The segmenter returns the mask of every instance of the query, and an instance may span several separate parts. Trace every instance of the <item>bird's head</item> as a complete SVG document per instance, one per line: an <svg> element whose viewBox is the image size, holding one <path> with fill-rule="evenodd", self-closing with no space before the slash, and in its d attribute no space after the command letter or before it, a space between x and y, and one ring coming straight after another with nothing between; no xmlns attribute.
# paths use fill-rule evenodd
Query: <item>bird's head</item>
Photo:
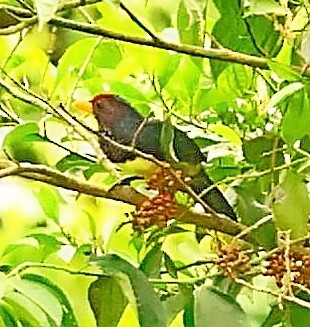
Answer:
<svg viewBox="0 0 310 327"><path fill-rule="evenodd" d="M75 107L84 111L90 112L95 115L96 118L101 129L112 131L117 127L126 127L126 124L132 125L133 124L138 124L141 122L142 118L126 101L116 95L112 94L98 94L91 100L87 102L83 101L75 101Z"/></svg>

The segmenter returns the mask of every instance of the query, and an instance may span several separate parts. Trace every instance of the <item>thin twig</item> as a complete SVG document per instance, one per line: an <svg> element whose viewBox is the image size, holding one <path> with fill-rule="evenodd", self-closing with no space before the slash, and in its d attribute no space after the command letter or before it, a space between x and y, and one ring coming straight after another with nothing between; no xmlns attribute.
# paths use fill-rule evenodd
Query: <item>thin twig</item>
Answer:
<svg viewBox="0 0 310 327"><path fill-rule="evenodd" d="M123 2L120 2L120 8L124 10L128 15L134 23L135 23L143 30L156 42L158 39L158 37L143 24L142 23L131 11L130 9L125 6Z"/></svg>

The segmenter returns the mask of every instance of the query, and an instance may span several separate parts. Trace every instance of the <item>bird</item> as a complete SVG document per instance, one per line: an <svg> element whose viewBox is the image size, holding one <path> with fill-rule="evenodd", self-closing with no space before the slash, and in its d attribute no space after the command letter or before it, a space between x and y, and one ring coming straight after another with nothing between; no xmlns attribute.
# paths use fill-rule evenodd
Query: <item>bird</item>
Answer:
<svg viewBox="0 0 310 327"><path fill-rule="evenodd" d="M191 181L190 185L194 192L198 195L214 183L204 170L202 164L206 159L199 147L187 134L168 122L161 121L156 119L148 119L139 114L137 110L120 96L109 93L101 93L88 102L92 106L87 109L86 105L80 105L84 110L91 111L94 115L98 123L99 128L99 132L103 137L99 138L100 146L107 157L114 163L121 163L132 161L137 157L134 152L115 146L109 139L113 140L122 145L132 147L161 161L169 163L174 167L181 168L184 173L190 176ZM215 186L200 198L217 213L225 215L232 220L237 221L237 216L233 209L219 189ZM163 145L163 129L169 130L167 131L169 147Z"/></svg>

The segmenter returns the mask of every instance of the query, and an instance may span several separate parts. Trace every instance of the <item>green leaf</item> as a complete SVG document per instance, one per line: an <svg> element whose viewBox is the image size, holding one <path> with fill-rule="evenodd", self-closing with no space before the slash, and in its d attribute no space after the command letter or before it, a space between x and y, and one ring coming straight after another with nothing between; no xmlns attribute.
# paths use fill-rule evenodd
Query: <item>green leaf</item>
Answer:
<svg viewBox="0 0 310 327"><path fill-rule="evenodd" d="M248 13L248 14L257 15L264 15L268 14L281 15L286 15L286 12L284 8L278 3L274 0L254 0L250 1L250 7Z"/></svg>
<svg viewBox="0 0 310 327"><path fill-rule="evenodd" d="M158 244L152 248L145 256L140 265L140 270L144 272L149 278L160 278L160 270L161 272L163 253L161 248L163 244Z"/></svg>
<svg viewBox="0 0 310 327"><path fill-rule="evenodd" d="M268 60L268 65L272 71L276 73L279 77L286 80L290 82L294 82L302 80L301 79L301 75L290 67L290 66L284 64L276 61L274 60Z"/></svg>
<svg viewBox="0 0 310 327"><path fill-rule="evenodd" d="M163 89L169 81L172 76L176 71L180 63L181 55L179 54L161 53L157 64L155 68L155 73L159 84Z"/></svg>
<svg viewBox="0 0 310 327"><path fill-rule="evenodd" d="M14 318L23 323L28 324L28 326L35 327L50 326L49 321L44 311L36 304L32 301L26 296L17 292L10 292L2 299L14 308Z"/></svg>
<svg viewBox="0 0 310 327"><path fill-rule="evenodd" d="M39 128L37 124L33 122L29 122L16 127L5 136L3 143L3 148L9 156L13 158L18 161L40 162L39 154L37 154L33 146L33 142L47 142L44 138L39 135Z"/></svg>
<svg viewBox="0 0 310 327"><path fill-rule="evenodd" d="M106 41L101 43L97 46L97 40L94 38L83 38L67 48L65 52L59 61L58 68L58 76L57 81L61 80L66 76L76 75L79 70L84 63L88 58L89 54L93 51L93 55L90 61L90 63L98 67L103 68L115 68L122 58L121 52L118 47L115 43ZM92 77L94 77L94 73L91 73ZM87 74L84 75L87 77Z"/></svg>
<svg viewBox="0 0 310 327"><path fill-rule="evenodd" d="M251 326L245 314L241 308L235 300L229 296L209 287L205 286L200 286L196 291L194 295L195 297L195 327L216 326L226 326L229 321L229 327L242 327L242 326L246 327Z"/></svg>
<svg viewBox="0 0 310 327"><path fill-rule="evenodd" d="M62 244L54 237L50 235L44 234L30 234L25 238L21 240L16 244L11 244L4 249L2 261L15 266L25 261L25 257L27 257L27 261L40 262L44 261L47 257L53 253L57 252L60 248Z"/></svg>
<svg viewBox="0 0 310 327"><path fill-rule="evenodd" d="M24 280L33 281L31 282L37 283L40 287L40 285L50 292L58 300L62 307L63 311L63 313L61 325L63 327L78 327L78 325L74 315L73 309L66 296L64 292L54 283L45 277L39 275L31 274L24 274L23 277Z"/></svg>
<svg viewBox="0 0 310 327"><path fill-rule="evenodd" d="M26 257L28 262L41 262L42 260L42 254L40 250L39 248L38 250L38 242L32 239L32 240L28 239L25 243L19 244L10 244L5 250L3 255L2 262L4 262L13 266L16 266L23 263L25 261L25 257Z"/></svg>
<svg viewBox="0 0 310 327"><path fill-rule="evenodd" d="M235 64L231 64L226 68L222 71L217 80L218 91L224 93L226 98L230 99L244 96L244 92L245 92L250 88L252 81L252 70L247 67L240 65Z"/></svg>
<svg viewBox="0 0 310 327"><path fill-rule="evenodd" d="M195 302L193 298L192 299L186 307L184 311L183 319L184 323L184 327L196 327L195 320L194 304Z"/></svg>
<svg viewBox="0 0 310 327"><path fill-rule="evenodd" d="M4 273L0 272L0 299L2 298L6 291L8 286L9 286L7 277Z"/></svg>
<svg viewBox="0 0 310 327"><path fill-rule="evenodd" d="M54 237L54 236L46 234L34 233L36 234L31 234L26 237L29 238L34 238L39 244L39 249L41 253L42 257L42 261L43 261L51 254L56 252L61 248L62 244L59 240Z"/></svg>
<svg viewBox="0 0 310 327"><path fill-rule="evenodd" d="M308 232L307 226L310 213L310 202L307 187L301 176L290 170L283 172L284 176L279 186L276 187L274 194L273 212L274 214L276 227L282 230L291 230L291 238L294 239L300 238L306 236Z"/></svg>
<svg viewBox="0 0 310 327"><path fill-rule="evenodd" d="M116 327L128 303L128 301L124 294L122 289L118 283L117 278L109 277L100 277L90 285L88 296L98 327Z"/></svg>
<svg viewBox="0 0 310 327"><path fill-rule="evenodd" d="M0 316L2 320L2 325L0 321L0 326L3 327L19 327L18 322L15 316L14 309L9 304L4 301L0 301Z"/></svg>
<svg viewBox="0 0 310 327"><path fill-rule="evenodd" d="M61 0L34 0L39 20L39 30L41 30L43 26L43 24L47 23L53 17L57 10L58 5L60 1Z"/></svg>
<svg viewBox="0 0 310 327"><path fill-rule="evenodd" d="M304 84L303 84L299 82L294 82L296 83L292 83L284 87L279 91L274 94L271 98L269 102L266 106L265 111L267 112L271 109L279 104L285 99L297 92L303 88L304 88Z"/></svg>
<svg viewBox="0 0 310 327"><path fill-rule="evenodd" d="M269 214L270 212L269 208L263 204L266 200L264 197L263 199L260 191L260 195L256 194L260 190L258 180L252 181L248 181L244 180L240 185L234 187L234 191L236 192L237 196L237 203L236 210L241 221L244 225L251 226L261 219ZM273 221L269 221L253 231L253 234L261 245L266 249L273 249L276 245L276 231L275 226Z"/></svg>
<svg viewBox="0 0 310 327"><path fill-rule="evenodd" d="M47 288L45 288L43 284L40 284L30 280L24 279L18 279L12 280L13 285L18 292L26 297L39 307L55 324L57 326L61 324L63 313L62 307L56 296L50 292Z"/></svg>
<svg viewBox="0 0 310 327"><path fill-rule="evenodd" d="M179 32L181 42L187 44L202 45L203 41L203 32L205 23L203 14L205 9L205 5L204 2L189 0L181 0L178 11L177 20L177 24Z"/></svg>
<svg viewBox="0 0 310 327"><path fill-rule="evenodd" d="M105 272L107 272L117 279L119 283L130 302L132 302L131 296L133 296L137 305L140 327L166 327L166 316L161 303L157 295L149 283L145 275L126 261L116 255L108 255L98 258L93 262Z"/></svg>
<svg viewBox="0 0 310 327"><path fill-rule="evenodd" d="M165 308L168 319L167 317L167 325L169 325L180 311L184 310L184 309L193 299L193 288L189 286L184 286L180 285L180 289L179 293L170 297L165 301L163 302L164 310Z"/></svg>
<svg viewBox="0 0 310 327"><path fill-rule="evenodd" d="M115 69L118 64L122 59L122 54L120 50L118 45L115 43L107 41L101 43L100 44L96 49L94 52L92 59L92 63L96 65L97 67L102 68L106 68Z"/></svg>
<svg viewBox="0 0 310 327"><path fill-rule="evenodd" d="M164 265L167 270L168 274L174 278L177 278L177 268L174 262L166 252L163 252L164 256Z"/></svg>
<svg viewBox="0 0 310 327"><path fill-rule="evenodd" d="M272 155L272 151L283 146L283 142L280 138L279 140L277 135L268 134L249 140L245 140L243 143L243 149L244 155L247 161L251 164L255 165L258 170L262 170L269 169L273 165L278 166L284 163L284 157L282 151L277 151L274 158Z"/></svg>
<svg viewBox="0 0 310 327"><path fill-rule="evenodd" d="M173 98L179 99L183 99L190 103L193 101L193 97L199 87L199 82L202 72L201 67L197 63L197 61L193 61L190 57L182 56L179 64L176 71L170 79L166 87L167 91L170 93ZM183 102L181 102L180 108L185 108L183 109L188 116L188 108L184 107Z"/></svg>
<svg viewBox="0 0 310 327"><path fill-rule="evenodd" d="M221 13L221 17L215 24L212 31L212 35L220 44L222 46L229 49L251 55L260 55L259 51L256 48L249 33L243 17L243 9L239 0L231 0L228 2L225 0L213 0L214 4ZM227 63L216 60L211 60L211 65L212 73L215 79L218 77L223 70L232 65Z"/></svg>
<svg viewBox="0 0 310 327"><path fill-rule="evenodd" d="M59 195L55 188L53 186L39 183L33 191L34 194L38 200L46 216L56 222L58 222L60 209L59 210L61 200Z"/></svg>
<svg viewBox="0 0 310 327"><path fill-rule="evenodd" d="M254 15L249 17L245 18L245 20L248 25L249 31L258 50L268 57L274 57L278 54L281 49L283 42L283 38L279 30L276 30L273 22L265 16L260 16Z"/></svg>
<svg viewBox="0 0 310 327"><path fill-rule="evenodd" d="M308 327L308 323L310 318L310 313L309 308L304 307L300 305L294 303L286 302L284 311L277 305L272 306L271 310L268 316L264 322L262 326L263 327L285 326L302 327ZM309 302L309 294L307 297L303 292L299 292L298 297L303 299L305 301Z"/></svg>
<svg viewBox="0 0 310 327"><path fill-rule="evenodd" d="M46 140L42 137L39 135L40 130L37 124L38 123L32 122L31 122L19 125L12 130L6 137L4 142L6 143L25 142L31 142L35 141L46 142Z"/></svg>
<svg viewBox="0 0 310 327"><path fill-rule="evenodd" d="M88 169L93 163L90 161L77 154L69 154L63 158L56 164L56 168L60 171L62 172L69 171L75 169Z"/></svg>
<svg viewBox="0 0 310 327"><path fill-rule="evenodd" d="M303 91L295 93L291 98L284 116L282 122L282 131L283 137L290 146L292 146L296 140L300 140L307 135L310 135L310 105L308 96L308 92Z"/></svg>

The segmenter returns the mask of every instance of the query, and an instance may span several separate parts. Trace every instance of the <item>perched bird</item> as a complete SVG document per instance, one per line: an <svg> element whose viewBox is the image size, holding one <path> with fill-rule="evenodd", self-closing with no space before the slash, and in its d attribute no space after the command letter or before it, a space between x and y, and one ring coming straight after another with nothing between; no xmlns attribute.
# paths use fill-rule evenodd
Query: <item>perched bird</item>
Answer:
<svg viewBox="0 0 310 327"><path fill-rule="evenodd" d="M132 106L118 96L111 94L101 94L94 97L90 102L92 106L92 111L98 122L100 132L122 145L133 146L137 149L145 153L150 154L160 160L171 163L173 167L181 167L184 173L192 178L190 185L197 194L214 184L204 170L201 163L205 158L195 141L188 137L186 133L167 123L155 119L148 120L140 115ZM224 214L233 220L237 220L236 214L219 189L215 187L210 190L207 194L203 195L202 200L210 206L214 211ZM135 159L135 154L131 152L118 148L105 138L101 138L100 144L104 152L112 162L121 163ZM168 137L169 146L164 145L163 134L163 128L168 128L169 139Z"/></svg>

